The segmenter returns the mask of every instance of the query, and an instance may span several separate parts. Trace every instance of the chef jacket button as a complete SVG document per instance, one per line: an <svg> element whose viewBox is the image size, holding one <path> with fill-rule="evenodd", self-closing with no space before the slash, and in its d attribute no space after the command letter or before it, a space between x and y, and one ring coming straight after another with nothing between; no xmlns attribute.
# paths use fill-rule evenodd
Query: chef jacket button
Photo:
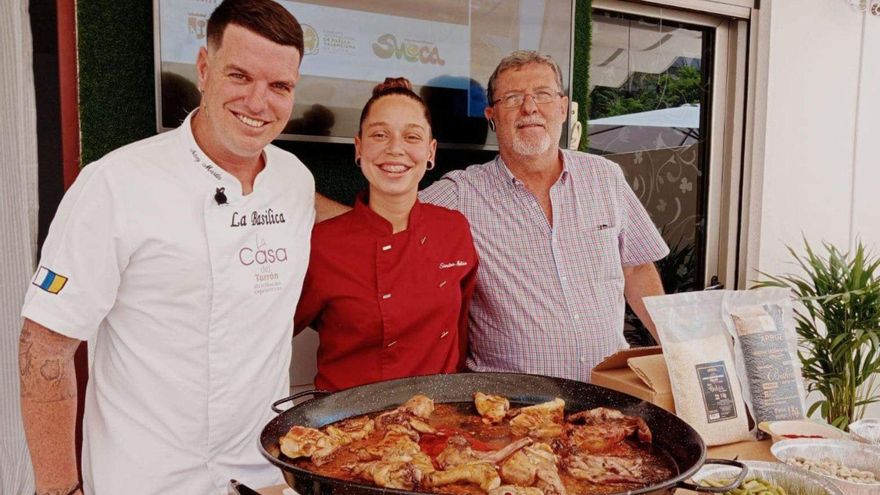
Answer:
<svg viewBox="0 0 880 495"><path fill-rule="evenodd" d="M586 357L581 357L580 360L581 363L586 363Z"/></svg>
<svg viewBox="0 0 880 495"><path fill-rule="evenodd" d="M444 330L440 336L441 339L447 336L449 333L448 331Z"/></svg>
<svg viewBox="0 0 880 495"><path fill-rule="evenodd" d="M382 299L386 299L386 300L391 298L391 294L389 293L382 295Z"/></svg>
<svg viewBox="0 0 880 495"><path fill-rule="evenodd" d="M574 320L579 320L580 316L579 314L574 314L573 316Z"/></svg>
<svg viewBox="0 0 880 495"><path fill-rule="evenodd" d="M392 245L389 244L382 247L382 251L387 251L392 249Z"/></svg>
<svg viewBox="0 0 880 495"><path fill-rule="evenodd" d="M395 341L393 341L388 344L387 343L387 347L389 347L389 348L393 346L397 343L396 339Z"/></svg>

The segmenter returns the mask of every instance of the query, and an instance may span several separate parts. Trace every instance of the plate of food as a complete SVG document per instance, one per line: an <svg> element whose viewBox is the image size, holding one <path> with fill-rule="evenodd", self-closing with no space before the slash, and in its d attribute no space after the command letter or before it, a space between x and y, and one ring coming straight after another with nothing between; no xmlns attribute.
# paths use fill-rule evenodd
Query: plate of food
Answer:
<svg viewBox="0 0 880 495"><path fill-rule="evenodd" d="M787 420L783 421L776 421L762 422L757 426L760 430L770 435L774 443L781 440L804 439L840 439L846 437L844 432L830 425L809 420Z"/></svg>
<svg viewBox="0 0 880 495"><path fill-rule="evenodd" d="M802 471L817 475L839 487L844 495L880 495L880 448L847 440L803 439L779 441L771 446L771 452L778 460Z"/></svg>

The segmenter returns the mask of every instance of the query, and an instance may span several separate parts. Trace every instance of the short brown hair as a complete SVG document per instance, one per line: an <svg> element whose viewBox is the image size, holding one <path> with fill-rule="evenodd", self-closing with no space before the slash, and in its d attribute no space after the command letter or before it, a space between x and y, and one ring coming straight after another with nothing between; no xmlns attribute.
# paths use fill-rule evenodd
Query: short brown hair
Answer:
<svg viewBox="0 0 880 495"><path fill-rule="evenodd" d="M500 74L509 69L516 69L529 64L533 63L550 67L554 72L559 91L563 91L562 78L561 71L557 63L548 55L543 55L535 51L527 50L517 50L501 60L489 79L487 89L488 104L493 106L495 97L494 93L496 81Z"/></svg>
<svg viewBox="0 0 880 495"><path fill-rule="evenodd" d="M208 20L207 29L208 45L216 49L220 48L226 27L230 24L238 25L275 43L285 46L292 46L298 50L301 61L304 51L303 31L297 19L284 7L272 0L224 0L213 12Z"/></svg>
<svg viewBox="0 0 880 495"><path fill-rule="evenodd" d="M373 89L372 96L366 103L361 114L359 123L358 136L361 135L363 124L373 104L383 97L393 95L401 95L409 98L417 102L422 107L430 132L431 124L431 117L430 112L426 104L422 98L412 90L411 82L406 77L400 77L392 78L388 77L383 82L376 85Z"/></svg>

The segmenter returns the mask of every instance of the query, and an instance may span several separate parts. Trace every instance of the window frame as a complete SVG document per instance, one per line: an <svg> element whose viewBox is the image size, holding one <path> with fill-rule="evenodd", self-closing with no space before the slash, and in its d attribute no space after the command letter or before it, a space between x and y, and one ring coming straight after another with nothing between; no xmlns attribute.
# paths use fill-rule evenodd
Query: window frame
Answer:
<svg viewBox="0 0 880 495"><path fill-rule="evenodd" d="M707 171L709 177L706 201L705 266L701 275L704 286L722 285L728 288L738 288L744 284L745 248L741 248L741 226L745 215L741 215L743 200L748 197L743 177L744 161L745 123L752 116L746 115L747 90L749 90L748 71L751 8L752 0L727 0L723 2L710 0L593 0L592 8L708 27L715 30L711 99L709 113L711 124L708 141L709 149Z"/></svg>

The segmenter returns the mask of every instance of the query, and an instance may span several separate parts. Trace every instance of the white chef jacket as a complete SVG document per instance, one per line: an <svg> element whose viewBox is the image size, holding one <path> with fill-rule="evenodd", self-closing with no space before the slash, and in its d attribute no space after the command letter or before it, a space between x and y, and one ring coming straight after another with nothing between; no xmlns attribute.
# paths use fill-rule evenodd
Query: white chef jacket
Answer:
<svg viewBox="0 0 880 495"><path fill-rule="evenodd" d="M271 145L264 150L266 166L256 178L253 193L242 197L239 181L214 164L198 147L191 132L191 114L179 129L123 147L84 169L61 203L44 246L38 271L26 296L22 315L63 335L94 342L95 353L86 395L83 455L84 486L86 494L221 494L231 477L255 487L279 483L282 476L258 452L258 434L271 417L270 403L288 394L293 316L309 258L310 234L314 219L314 183L312 175L296 157ZM219 205L214 196L221 187L228 203ZM48 273L54 278L54 285L44 283Z"/></svg>

